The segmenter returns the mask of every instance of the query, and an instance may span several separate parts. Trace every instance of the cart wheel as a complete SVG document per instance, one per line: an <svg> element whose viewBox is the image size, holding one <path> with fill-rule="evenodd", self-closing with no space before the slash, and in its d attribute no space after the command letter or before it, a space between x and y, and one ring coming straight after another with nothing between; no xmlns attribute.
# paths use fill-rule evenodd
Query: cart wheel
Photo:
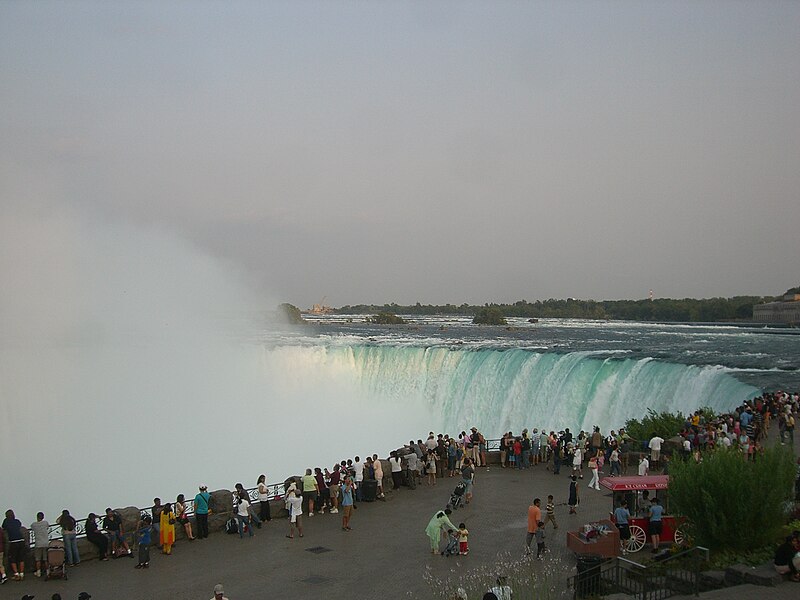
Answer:
<svg viewBox="0 0 800 600"><path fill-rule="evenodd" d="M681 524L674 532L673 539L675 544L682 547L688 545L689 541L688 536L685 530L685 526Z"/></svg>
<svg viewBox="0 0 800 600"><path fill-rule="evenodd" d="M637 552L643 549L646 542L646 533L639 525L630 525L630 531L631 537L628 541L627 548L628 552Z"/></svg>

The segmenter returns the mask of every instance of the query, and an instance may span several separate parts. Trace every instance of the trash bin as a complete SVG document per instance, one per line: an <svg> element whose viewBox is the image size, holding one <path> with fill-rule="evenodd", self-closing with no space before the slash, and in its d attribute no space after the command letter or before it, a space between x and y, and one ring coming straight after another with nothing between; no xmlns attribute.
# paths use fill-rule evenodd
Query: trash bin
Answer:
<svg viewBox="0 0 800 600"><path fill-rule="evenodd" d="M576 554L577 564L576 596L579 598L586 598L599 596L601 591L600 580L600 567L606 559L602 556L591 554Z"/></svg>
<svg viewBox="0 0 800 600"><path fill-rule="evenodd" d="M368 502L375 502L377 495L377 480L371 479L366 479L361 482L362 493L362 497L363 501Z"/></svg>

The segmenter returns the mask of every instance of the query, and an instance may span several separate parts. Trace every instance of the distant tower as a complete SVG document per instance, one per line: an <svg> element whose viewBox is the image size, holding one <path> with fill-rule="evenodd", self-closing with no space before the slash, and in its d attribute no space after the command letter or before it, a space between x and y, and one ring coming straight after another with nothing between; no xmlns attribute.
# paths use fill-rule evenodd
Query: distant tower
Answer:
<svg viewBox="0 0 800 600"><path fill-rule="evenodd" d="M651 288L649 291L649 299L652 303L654 295L653 292L653 291Z"/></svg>

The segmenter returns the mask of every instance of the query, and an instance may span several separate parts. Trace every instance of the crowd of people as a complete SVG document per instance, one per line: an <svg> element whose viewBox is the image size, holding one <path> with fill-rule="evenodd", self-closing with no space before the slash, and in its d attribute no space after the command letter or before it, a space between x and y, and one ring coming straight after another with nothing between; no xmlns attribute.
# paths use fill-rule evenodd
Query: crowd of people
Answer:
<svg viewBox="0 0 800 600"><path fill-rule="evenodd" d="M626 475L631 457L635 457L638 475L648 475L653 469L668 473L669 457L661 451L666 440L655 433L645 440L635 440L622 428L603 434L599 427L573 434L568 427L559 431L534 428L515 434L507 431L499 441L500 467L521 470L543 467L556 476L564 469L569 479L565 497L571 515L577 513L580 499L579 480L584 479L584 465L592 476L588 488L599 491L599 480L607 464L609 477ZM150 568L150 547L156 544L164 555L172 555L178 525L188 541L207 538L211 499L206 485L200 485L191 507L182 493L171 503L162 504L160 497L141 516L134 532L126 533L120 514L108 507L101 522L94 512L87 516L84 529L87 540L97 548L99 560L133 556L129 541L138 547L136 569ZM289 518L287 538L303 537L304 518L341 513L341 531L351 532L353 512L371 486L376 500L385 500L383 461L375 454L362 460L359 456L338 462L331 468L308 468L303 476L285 481L283 501ZM759 453L772 423L777 421L781 444L794 444L793 432L800 399L797 394L778 392L751 400L725 415L710 415L700 410L688 417L679 435L678 453L702 461L702 452L721 447L734 447L751 459ZM391 452L387 460L393 488L437 485L442 478L457 478L459 483L451 501L473 502L475 469L488 467L488 443L476 426L455 436L431 433ZM2 526L6 536L0 536L0 559L6 554L13 580L24 581L26 558L33 540L34 575L40 577L46 568L50 525L41 511L27 532L12 510L8 510ZM257 504L241 483L236 484L232 499L231 533L252 537L263 522L271 520L270 492L263 474L256 481ZM432 553L448 554L448 546L462 555L469 554L467 524L454 525L450 520L450 504L435 512L426 529ZM527 550L535 539L539 558L544 552L545 525L557 528L554 496L549 494L543 515L538 497L529 508ZM78 529L76 519L65 509L55 522L59 527L68 567L82 563L77 544ZM618 505L620 534L625 535L625 507ZM4 560L0 561L0 582L7 582ZM658 531L650 532L654 551L659 546ZM653 522L658 523L662 508L655 506ZM796 567L790 562L790 576L797 576Z"/></svg>

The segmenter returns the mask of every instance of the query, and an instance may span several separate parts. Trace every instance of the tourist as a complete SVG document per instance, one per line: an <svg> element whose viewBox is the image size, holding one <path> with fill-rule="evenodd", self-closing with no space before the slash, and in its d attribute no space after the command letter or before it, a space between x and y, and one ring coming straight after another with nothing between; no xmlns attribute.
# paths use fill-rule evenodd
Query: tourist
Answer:
<svg viewBox="0 0 800 600"><path fill-rule="evenodd" d="M649 472L649 462L646 455L644 453L641 457L638 467L638 476L647 476Z"/></svg>
<svg viewBox="0 0 800 600"><path fill-rule="evenodd" d="M377 484L377 499L385 501L385 495L383 489L383 476L382 463L377 454L373 454L373 462L374 476L376 480Z"/></svg>
<svg viewBox="0 0 800 600"><path fill-rule="evenodd" d="M651 505L649 509L649 522L648 529L651 539L653 553L657 553L660 543L660 536L662 532L662 521L663 509L658 498L654 497L651 501Z"/></svg>
<svg viewBox="0 0 800 600"><path fill-rule="evenodd" d="M612 477L621 476L621 466L619 450L616 441L614 441L611 450L609 457L610 469L610 476Z"/></svg>
<svg viewBox="0 0 800 600"><path fill-rule="evenodd" d="M151 516L145 515L143 519L139 522L139 527L137 531L138 543L138 562L135 568L138 569L149 568L150 556L150 547L152 540L153 529Z"/></svg>
<svg viewBox="0 0 800 600"><path fill-rule="evenodd" d="M785 423L785 440L787 440L789 444L793 446L793 434L795 426L795 418L792 412L787 412Z"/></svg>
<svg viewBox="0 0 800 600"><path fill-rule="evenodd" d="M458 448L454 439L449 439L447 447L447 465L448 477L454 477L458 458Z"/></svg>
<svg viewBox="0 0 800 600"><path fill-rule="evenodd" d="M527 554L531 554L530 545L535 536L537 531L540 526L541 517L540 500L539 498L535 498L532 504L528 507L527 520L526 553Z"/></svg>
<svg viewBox="0 0 800 600"><path fill-rule="evenodd" d="M547 499L546 510L546 521L552 522L554 530L558 528L557 521L555 515L555 508L554 499L553 495L548 495Z"/></svg>
<svg viewBox="0 0 800 600"><path fill-rule="evenodd" d="M40 577L42 573L42 568L47 569L47 550L49 542L49 523L45 520L45 516L42 511L37 514L37 520L31 524L30 529L34 537L34 546L35 576Z"/></svg>
<svg viewBox="0 0 800 600"><path fill-rule="evenodd" d="M269 490L266 484L266 476L262 473L257 480L257 489L260 506L260 512L259 517L262 522L271 520L269 497Z"/></svg>
<svg viewBox="0 0 800 600"><path fill-rule="evenodd" d="M777 549L774 556L774 567L777 572L782 575L788 575L791 580L796 582L800 582L800 532L795 531L791 536L787 537L781 545Z"/></svg>
<svg viewBox="0 0 800 600"><path fill-rule="evenodd" d="M339 464L335 464L333 468L333 472L330 474L328 486L330 502L331 503L330 514L336 514L339 512L338 508L342 474Z"/></svg>
<svg viewBox="0 0 800 600"><path fill-rule="evenodd" d="M419 464L417 453L412 449L403 457L406 463L408 483L409 487L415 488L418 483L420 483Z"/></svg>
<svg viewBox="0 0 800 600"><path fill-rule="evenodd" d="M596 490L600 490L599 479L599 466L598 462L599 458L598 456L601 451L598 450L596 455L589 458L588 466L592 475L592 478L589 484L589 487Z"/></svg>
<svg viewBox="0 0 800 600"><path fill-rule="evenodd" d="M5 584L8 580L5 569L4 565L5 559L5 534L0 530L0 585Z"/></svg>
<svg viewBox="0 0 800 600"><path fill-rule="evenodd" d="M452 511L448 508L443 511L436 512L427 525L425 531L429 538L432 554L438 554L442 533L448 530L455 530L456 528L448 518Z"/></svg>
<svg viewBox="0 0 800 600"><path fill-rule="evenodd" d="M569 491L568 504L570 507L569 514L576 514L577 510L576 509L579 503L579 495L578 491L577 478L575 475L571 475L570 478Z"/></svg>
<svg viewBox="0 0 800 600"><path fill-rule="evenodd" d="M356 502L362 502L363 498L361 487L364 477L364 465L359 456L355 456L353 464L353 470L354 484L356 496Z"/></svg>
<svg viewBox="0 0 800 600"><path fill-rule="evenodd" d="M326 508L330 508L330 494L326 478L328 472L327 468L324 475L320 467L316 467L314 470L314 477L317 484L318 492L317 498L315 500L315 505L317 514L324 514Z"/></svg>
<svg viewBox="0 0 800 600"><path fill-rule="evenodd" d="M627 507L628 507L627 501L623 500L620 506L614 510L615 524L619 531L620 542L623 555L627 554L627 549L631 535L629 524L630 514Z"/></svg>
<svg viewBox="0 0 800 600"><path fill-rule="evenodd" d="M294 539L294 531L296 526L300 537L304 537L302 524L303 506L304 499L302 495L297 489L296 485L293 482L287 491L286 503L286 507L289 514L290 531L286 538Z"/></svg>
<svg viewBox="0 0 800 600"><path fill-rule="evenodd" d="M531 439L530 439L527 428L523 430L522 435L520 440L521 446L521 469L528 469L530 465Z"/></svg>
<svg viewBox="0 0 800 600"><path fill-rule="evenodd" d="M228 598L224 596L224 589L222 584L217 584L214 588L214 597L210 600L228 600Z"/></svg>
<svg viewBox="0 0 800 600"><path fill-rule="evenodd" d="M511 587L507 583L507 578L503 575L499 575L496 580L496 585L489 590L489 593L494 595L497 600L512 600L513 594ZM486 595L484 595L484 599L486 599Z"/></svg>
<svg viewBox="0 0 800 600"><path fill-rule="evenodd" d="M129 557L133 555L124 538L124 529L121 516L110 508L106 508L106 515L103 521L103 527L106 531L111 541L112 556L117 557L117 549L118 545Z"/></svg>
<svg viewBox="0 0 800 600"><path fill-rule="evenodd" d="M153 505L151 508L151 517L153 530L156 537L160 536L160 520L161 514L163 510L163 505L161 500L158 496L153 499Z"/></svg>
<svg viewBox="0 0 800 600"><path fill-rule="evenodd" d="M427 455L426 462L427 484L429 486L436 485L436 458L434 450L430 450Z"/></svg>
<svg viewBox="0 0 800 600"><path fill-rule="evenodd" d="M509 447L509 433L504 433L500 441L500 460L501 468L506 468L506 464L508 455Z"/></svg>
<svg viewBox="0 0 800 600"><path fill-rule="evenodd" d="M573 448L572 465L572 475L575 476L577 475L580 479L583 479L582 468L583 453L583 449L582 445L583 441L580 437Z"/></svg>
<svg viewBox="0 0 800 600"><path fill-rule="evenodd" d="M172 547L175 541L175 527L176 517L171 504L167 502L164 506L160 516L159 541L163 554L168 555L172 555Z"/></svg>
<svg viewBox="0 0 800 600"><path fill-rule="evenodd" d="M241 540L244 536L245 529L247 529L249 537L252 538L255 534L250 519L250 504L249 499L240 495L237 498L235 508L235 516L238 523L238 532Z"/></svg>
<svg viewBox="0 0 800 600"><path fill-rule="evenodd" d="M187 538L191 541L195 539L193 532L191 523L188 514L188 508L186 503L184 494L179 494L176 499L174 511L176 515L177 522L182 525Z"/></svg>
<svg viewBox="0 0 800 600"><path fill-rule="evenodd" d="M476 427L472 427L468 447L469 453L468 455L476 468L477 467L481 466L480 443L480 439L481 437Z"/></svg>
<svg viewBox="0 0 800 600"><path fill-rule="evenodd" d="M208 525L208 517L210 510L210 495L207 490L207 486L203 484L199 486L199 491L194 500L194 509L198 530L197 538L202 539L207 538L209 534Z"/></svg>
<svg viewBox="0 0 800 600"><path fill-rule="evenodd" d="M459 542L459 555L464 556L468 555L469 551L469 547L468 542L469 532L466 526L463 522L459 524L457 533Z"/></svg>
<svg viewBox="0 0 800 600"><path fill-rule="evenodd" d="M653 433L651 438L649 442L650 453L650 457L652 461L655 469L659 464L662 444L664 443L664 439L655 433Z"/></svg>
<svg viewBox="0 0 800 600"><path fill-rule="evenodd" d="M342 500L341 504L343 513L342 522L342 529L346 531L351 531L350 523L354 502L354 489L353 482L350 476L346 475L344 480L344 484L341 488Z"/></svg>
<svg viewBox="0 0 800 600"><path fill-rule="evenodd" d="M77 525L76 521L70 514L68 510L64 509L61 515L56 522L61 527L62 539L64 544L67 566L76 566L80 564L80 556L77 544Z"/></svg>
<svg viewBox="0 0 800 600"><path fill-rule="evenodd" d="M301 480L302 487L303 509L303 513L307 512L309 517L313 517L314 513L315 501L319 493L319 487L316 479L312 473L312 468L307 468L304 475Z"/></svg>
<svg viewBox="0 0 800 600"><path fill-rule="evenodd" d="M14 511L10 509L5 512L5 518L2 524L2 529L8 537L8 556L9 564L13 573L13 579L19 581L24 580L25 558L27 547L22 530L22 523L15 516Z"/></svg>
<svg viewBox="0 0 800 600"><path fill-rule="evenodd" d="M544 522L540 521L536 532L535 537L537 545L537 559L542 559L545 551L545 540Z"/></svg>
<svg viewBox="0 0 800 600"><path fill-rule="evenodd" d="M393 490L399 490L402 484L402 462L396 451L391 451L389 460L391 471L391 475L393 483Z"/></svg>
<svg viewBox="0 0 800 600"><path fill-rule="evenodd" d="M235 510L239 505L237 500L240 498L247 501L248 511L248 516L250 521L255 523L256 527L261 528L261 521L256 513L255 509L251 503L249 493L244 487L242 483L235 483L235 491L233 494L233 505Z"/></svg>
<svg viewBox="0 0 800 600"><path fill-rule="evenodd" d="M104 561L109 560L107 555L109 542L108 538L99 531L99 527L97 521L97 515L93 512L88 514L85 524L86 539L98 548L99 560Z"/></svg>
<svg viewBox="0 0 800 600"><path fill-rule="evenodd" d="M475 470L470 459L465 457L461 472L462 480L465 485L465 504L469 504L473 497L473 490Z"/></svg>

